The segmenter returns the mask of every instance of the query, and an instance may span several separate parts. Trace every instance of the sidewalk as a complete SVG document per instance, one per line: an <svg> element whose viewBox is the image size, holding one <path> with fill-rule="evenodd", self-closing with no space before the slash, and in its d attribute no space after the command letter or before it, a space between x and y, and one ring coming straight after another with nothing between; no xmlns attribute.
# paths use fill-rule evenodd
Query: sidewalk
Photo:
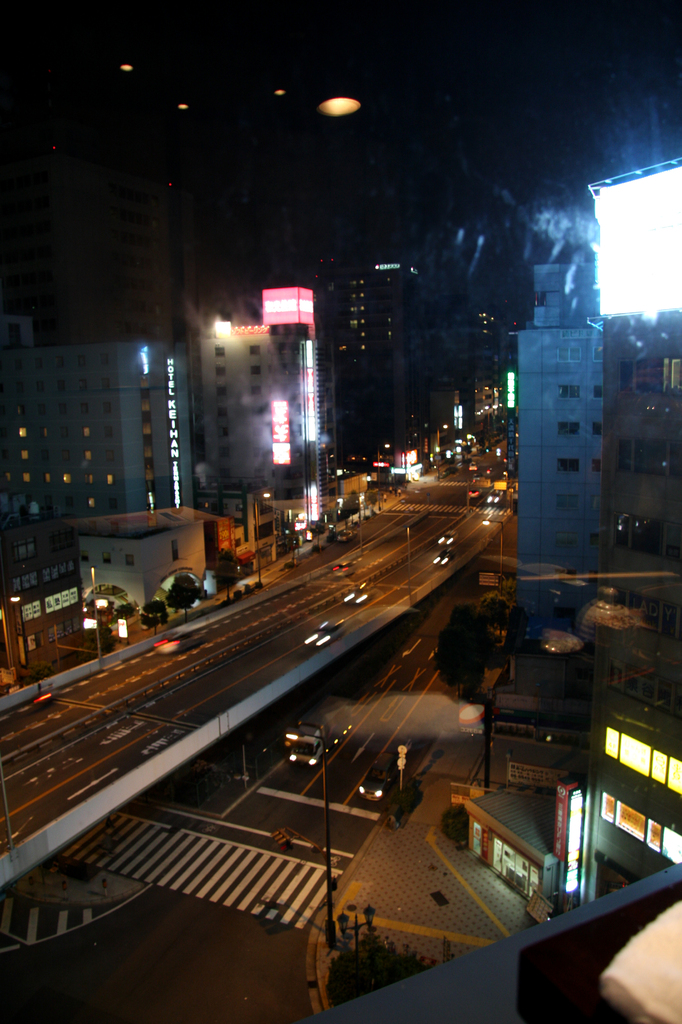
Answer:
<svg viewBox="0 0 682 1024"><path fill-rule="evenodd" d="M413 953L430 967L442 963L447 954L444 939L449 943L449 958L457 957L532 926L534 922L526 912L527 902L469 850L461 850L440 831L440 817L450 804L450 781L466 782L475 771L480 759L480 744L471 745L437 742L426 753L418 771L422 781L423 798L416 809L395 833L387 828L383 817L344 875L334 907L335 920L342 911L349 915L351 926L357 912L359 924L364 922L363 908L369 903L375 910L374 925L380 938L398 953ZM324 983L332 960L338 953L354 948L354 932L349 929L344 940L337 931L337 950L327 950L324 930L326 911L321 910L310 935L309 966L314 958L321 1009L329 1007Z"/></svg>

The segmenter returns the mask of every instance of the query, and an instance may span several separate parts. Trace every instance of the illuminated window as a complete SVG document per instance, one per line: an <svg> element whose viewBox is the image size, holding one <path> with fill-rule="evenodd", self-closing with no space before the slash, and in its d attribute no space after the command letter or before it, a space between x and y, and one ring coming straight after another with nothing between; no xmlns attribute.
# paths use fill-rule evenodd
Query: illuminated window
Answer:
<svg viewBox="0 0 682 1024"><path fill-rule="evenodd" d="M108 564L112 563L111 562L111 553L109 552L102 552L102 559L103 563Z"/></svg>
<svg viewBox="0 0 682 1024"><path fill-rule="evenodd" d="M620 755L619 759L621 763L648 777L650 771L651 761L651 747L625 734L621 734Z"/></svg>
<svg viewBox="0 0 682 1024"><path fill-rule="evenodd" d="M24 460L28 460L29 456L29 454L28 450L21 450L21 459Z"/></svg>
<svg viewBox="0 0 682 1024"><path fill-rule="evenodd" d="M95 507L95 501L94 497L88 497L87 501L88 503L88 507L93 508Z"/></svg>
<svg viewBox="0 0 682 1024"><path fill-rule="evenodd" d="M647 845L657 852L661 851L662 830L661 825L649 819L647 826L647 834L646 839Z"/></svg>
<svg viewBox="0 0 682 1024"><path fill-rule="evenodd" d="M615 824L619 828L633 836L641 841L645 840L645 831L646 819L644 815L618 801L617 804Z"/></svg>
<svg viewBox="0 0 682 1024"><path fill-rule="evenodd" d="M667 769L667 765L668 759L666 755L658 751L654 750L653 753L651 774L653 779L664 784L666 783Z"/></svg>
<svg viewBox="0 0 682 1024"><path fill-rule="evenodd" d="M669 757L668 782L668 787L678 793L682 794L682 761Z"/></svg>
<svg viewBox="0 0 682 1024"><path fill-rule="evenodd" d="M610 757L618 758L619 746L619 739L620 735L619 732L611 728L607 727L606 732L606 738L605 751Z"/></svg>
<svg viewBox="0 0 682 1024"><path fill-rule="evenodd" d="M40 436L44 438L48 436L47 432L47 428L43 426L42 425L39 429Z"/></svg>
<svg viewBox="0 0 682 1024"><path fill-rule="evenodd" d="M90 428L86 426L82 428L82 434L85 438L90 436Z"/></svg>
<svg viewBox="0 0 682 1024"><path fill-rule="evenodd" d="M662 851L663 855L669 858L674 863L678 863L682 862L682 837L673 830L665 826L663 832Z"/></svg>
<svg viewBox="0 0 682 1024"><path fill-rule="evenodd" d="M112 486L115 482L115 478L114 474L107 474L107 484Z"/></svg>
<svg viewBox="0 0 682 1024"><path fill-rule="evenodd" d="M610 823L613 823L615 819L615 798L606 793L603 793L602 798L601 816Z"/></svg>
<svg viewBox="0 0 682 1024"><path fill-rule="evenodd" d="M20 427L19 430L19 436L24 438L27 437L27 428L25 427Z"/></svg>
<svg viewBox="0 0 682 1024"><path fill-rule="evenodd" d="M142 429L143 435L150 435L152 432L152 428L151 423L143 423L142 425Z"/></svg>
<svg viewBox="0 0 682 1024"><path fill-rule="evenodd" d="M51 483L51 477L49 472L45 472L43 475L43 481L47 483Z"/></svg>
<svg viewBox="0 0 682 1024"><path fill-rule="evenodd" d="M71 484L71 474L69 473L64 473L63 476L63 482L67 484Z"/></svg>
<svg viewBox="0 0 682 1024"><path fill-rule="evenodd" d="M93 482L93 474L89 473L85 473L87 474L84 474L84 482L87 484L92 484Z"/></svg>
<svg viewBox="0 0 682 1024"><path fill-rule="evenodd" d="M92 455L91 450L84 450L83 454L84 460L89 461L92 459Z"/></svg>
<svg viewBox="0 0 682 1024"><path fill-rule="evenodd" d="M23 481L23 482L27 483L30 482L30 472L24 472L22 477Z"/></svg>

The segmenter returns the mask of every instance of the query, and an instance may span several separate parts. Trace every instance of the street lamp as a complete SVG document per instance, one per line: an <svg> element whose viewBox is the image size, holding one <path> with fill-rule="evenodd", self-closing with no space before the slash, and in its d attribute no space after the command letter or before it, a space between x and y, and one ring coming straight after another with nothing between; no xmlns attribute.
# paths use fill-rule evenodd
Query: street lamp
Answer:
<svg viewBox="0 0 682 1024"><path fill-rule="evenodd" d="M26 668L28 663L27 658L22 610L20 606L17 610L19 614L19 630L17 631L19 636L19 658L20 664ZM15 606L19 606L22 599L18 596L13 596L9 599Z"/></svg>
<svg viewBox="0 0 682 1024"><path fill-rule="evenodd" d="M257 494L254 498L254 509L255 535L257 551L258 578L259 588L261 585L261 556L260 552L259 517L260 513L259 508L259 498ZM262 496L264 498L270 498L270 492L264 492Z"/></svg>
<svg viewBox="0 0 682 1024"><path fill-rule="evenodd" d="M323 800L324 806L325 834L326 875L327 887L327 905L326 938L328 948L333 949L336 943L336 932L333 911L333 881L331 861L330 823L329 808L329 801L327 779L327 754L325 728L322 723L300 722L299 727L309 726L319 730L322 741Z"/></svg>
<svg viewBox="0 0 682 1024"><path fill-rule="evenodd" d="M95 624L97 642L98 660L98 666L101 671L103 667L102 659L101 642L99 624L99 609L100 605L96 599L95 594L95 568L93 565L91 568L92 590L93 604L95 612Z"/></svg>
<svg viewBox="0 0 682 1024"><path fill-rule="evenodd" d="M359 995L359 932L362 927L366 926L370 932L374 931L373 924L375 909L368 904L364 910L365 921L361 923L358 922L357 911L354 915L354 923L353 928L355 935L355 991L356 999ZM344 938L349 925L349 918L347 914L341 913L338 917L338 923Z"/></svg>
<svg viewBox="0 0 682 1024"><path fill-rule="evenodd" d="M377 480L378 502L378 510L381 511L381 502L380 479L380 446L378 443L377 454ZM384 443L384 449L390 449L390 443Z"/></svg>

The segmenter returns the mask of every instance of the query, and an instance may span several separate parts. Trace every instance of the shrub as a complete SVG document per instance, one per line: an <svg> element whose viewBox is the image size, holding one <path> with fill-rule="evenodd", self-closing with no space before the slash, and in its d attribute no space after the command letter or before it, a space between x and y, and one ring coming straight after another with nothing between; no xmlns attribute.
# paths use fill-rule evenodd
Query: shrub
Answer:
<svg viewBox="0 0 682 1024"><path fill-rule="evenodd" d="M359 945L359 996L422 972L429 969L414 956L392 953L387 949L374 932L362 936ZM335 1007L355 997L355 950L350 950L341 954L332 961L326 985L328 996Z"/></svg>
<svg viewBox="0 0 682 1024"><path fill-rule="evenodd" d="M452 840L459 843L468 842L469 830L469 816L463 804L449 807L443 814L441 820L441 829L445 835Z"/></svg>
<svg viewBox="0 0 682 1024"><path fill-rule="evenodd" d="M412 812L419 802L421 798L421 792L417 782L413 779L401 790L396 791L393 797L394 802L401 808L404 814L408 814Z"/></svg>

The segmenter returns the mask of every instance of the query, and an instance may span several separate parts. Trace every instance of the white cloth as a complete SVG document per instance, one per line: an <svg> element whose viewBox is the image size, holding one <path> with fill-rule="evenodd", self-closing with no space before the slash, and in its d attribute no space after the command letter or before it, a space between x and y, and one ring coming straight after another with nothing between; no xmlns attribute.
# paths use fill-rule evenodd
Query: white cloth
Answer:
<svg viewBox="0 0 682 1024"><path fill-rule="evenodd" d="M682 902L678 902L660 915L627 943L600 976L600 993L607 1002L633 1024L682 1024Z"/></svg>

